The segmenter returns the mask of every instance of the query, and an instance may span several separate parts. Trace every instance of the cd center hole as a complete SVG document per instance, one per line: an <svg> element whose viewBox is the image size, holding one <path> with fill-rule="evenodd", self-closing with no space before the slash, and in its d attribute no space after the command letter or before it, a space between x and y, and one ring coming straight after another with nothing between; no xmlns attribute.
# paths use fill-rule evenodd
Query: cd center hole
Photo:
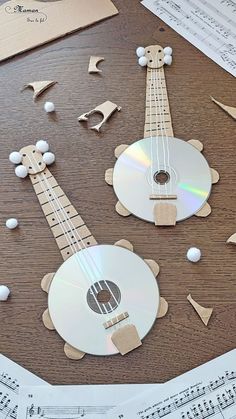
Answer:
<svg viewBox="0 0 236 419"><path fill-rule="evenodd" d="M109 302L111 298L111 293L107 290L103 290L99 291L96 297L99 303L101 303L105 304Z"/></svg>
<svg viewBox="0 0 236 419"><path fill-rule="evenodd" d="M161 170L157 171L154 175L154 179L156 183L163 185L169 182L170 178L170 177L169 173L163 170Z"/></svg>

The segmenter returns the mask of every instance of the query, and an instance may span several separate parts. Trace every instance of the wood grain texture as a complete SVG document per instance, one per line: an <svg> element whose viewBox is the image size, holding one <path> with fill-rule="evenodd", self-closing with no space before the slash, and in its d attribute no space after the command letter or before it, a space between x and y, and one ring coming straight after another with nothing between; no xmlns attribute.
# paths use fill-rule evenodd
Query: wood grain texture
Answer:
<svg viewBox="0 0 236 419"><path fill-rule="evenodd" d="M10 60L0 66L1 87L0 92L0 167L1 225L0 230L1 282L11 287L12 295L8 302L0 305L0 351L53 384L163 382L231 349L236 346L236 247L225 244L227 238L236 231L235 196L236 169L235 160L235 121L213 104L208 96L220 97L223 102L235 105L235 79L214 63L144 8L137 0L113 0L121 13L116 17ZM63 349L64 343L56 333L45 329L41 320L42 314L47 307L47 295L40 289L40 281L46 273L55 271L63 261L41 210L29 179L21 180L15 177L13 167L8 161L9 153L41 138L47 138L58 161L50 168L58 182L100 243L113 243L122 238L130 240L134 245L136 252L145 258L157 260L161 269L158 277L161 293L169 302L169 312L165 318L158 320L141 347L123 357L119 355L102 359L88 355L77 364L66 358ZM212 167L219 171L222 180L215 187L209 201L213 213L206 219L194 217L169 229L156 229L153 225L133 217L122 218L115 211L116 199L111 188L104 182L104 171L115 163L114 150L117 145L123 143L129 144L143 137L146 71L137 65L135 50L137 46L156 43L173 47L173 64L165 70L175 135L186 140L194 138L204 142L204 154ZM76 121L79 114L106 100L110 100L122 106L122 112L114 114L99 135ZM201 323L186 298L190 292L202 306L215 308L208 329ZM54 87L41 95L34 104L31 90L20 91L23 86L32 80L58 80ZM103 73L96 75L88 75L88 62L91 55L104 56ZM203 256L199 263L191 264L186 259L186 250L192 246L200 247ZM54 101L57 110L55 120L43 111L43 105L46 100ZM12 231L4 228L5 220L12 216L19 218L20 228ZM91 126L99 120L95 115L90 121Z"/></svg>

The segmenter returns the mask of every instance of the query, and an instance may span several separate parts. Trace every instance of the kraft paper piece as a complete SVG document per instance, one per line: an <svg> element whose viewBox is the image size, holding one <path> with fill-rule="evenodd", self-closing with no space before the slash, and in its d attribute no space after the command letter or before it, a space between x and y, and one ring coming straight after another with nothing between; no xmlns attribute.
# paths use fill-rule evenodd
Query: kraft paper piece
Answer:
<svg viewBox="0 0 236 419"><path fill-rule="evenodd" d="M111 0L66 0L50 1L24 0L20 3L19 0L12 0L4 3L0 7L0 61L4 60L15 55L51 41L77 30L114 15L118 14L118 11Z"/></svg>

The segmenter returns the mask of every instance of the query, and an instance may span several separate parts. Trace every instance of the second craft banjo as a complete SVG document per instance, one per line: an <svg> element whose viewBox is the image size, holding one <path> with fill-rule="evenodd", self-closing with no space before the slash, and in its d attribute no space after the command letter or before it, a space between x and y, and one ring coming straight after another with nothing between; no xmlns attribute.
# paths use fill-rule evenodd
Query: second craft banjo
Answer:
<svg viewBox="0 0 236 419"><path fill-rule="evenodd" d="M146 99L144 138L129 145L122 144L116 148L115 153L117 161L113 169L108 169L105 176L106 182L112 186L119 201L116 206L116 210L120 215L127 216L132 214L144 220L154 223L158 226L173 226L179 221L185 220L193 215L206 216L210 213L211 209L207 201L211 191L212 184L218 182L219 176L216 170L210 168L205 158L201 153L203 146L198 140L187 141L174 137L165 79L164 64L172 64L172 49L168 47L164 49L158 45L137 48L140 65L147 66Z"/></svg>
<svg viewBox="0 0 236 419"><path fill-rule="evenodd" d="M123 355L138 347L155 322L156 317L162 317L163 309L158 309L165 303L164 299L159 297L159 291L156 279L160 267L154 260L144 260L134 253L131 243L126 240L122 240L113 245L99 245L87 226L58 184L56 180L46 166L54 161L54 155L48 151L48 144L44 141L39 141L36 146L32 145L23 148L18 152L13 152L10 156L10 160L14 163L22 163L16 167L16 173L20 178L29 175L43 212L50 227L64 261L55 274L47 274L42 281L42 289L48 293L48 308L43 315L44 325L49 329L56 329L65 342L65 352L68 357L74 359L80 359L87 353L98 355L112 355L120 352Z"/></svg>

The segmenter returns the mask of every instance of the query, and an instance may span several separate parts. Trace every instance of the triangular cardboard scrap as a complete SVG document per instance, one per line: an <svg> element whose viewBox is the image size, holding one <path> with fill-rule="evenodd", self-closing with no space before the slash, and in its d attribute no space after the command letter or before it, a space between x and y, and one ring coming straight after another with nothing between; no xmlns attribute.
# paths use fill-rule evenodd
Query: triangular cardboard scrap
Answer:
<svg viewBox="0 0 236 419"><path fill-rule="evenodd" d="M207 326L212 314L213 310L213 308L206 308L197 303L191 296L191 294L190 293L187 297L187 299L193 307L201 319L203 323Z"/></svg>
<svg viewBox="0 0 236 419"><path fill-rule="evenodd" d="M22 91L29 87L33 88L34 91L33 100L36 100L37 97L46 90L58 82L54 81L35 81L37 82L33 82L29 83L23 87Z"/></svg>
<svg viewBox="0 0 236 419"><path fill-rule="evenodd" d="M116 15L118 11L111 0L65 0L51 1L23 0L20 4L18 0L11 0L0 5L0 61L4 60L15 55L63 36L67 34L88 26L106 18Z"/></svg>
<svg viewBox="0 0 236 419"><path fill-rule="evenodd" d="M231 106L226 105L218 101L213 97L211 95L211 100L215 103L220 107L233 118L236 119L236 108Z"/></svg>

